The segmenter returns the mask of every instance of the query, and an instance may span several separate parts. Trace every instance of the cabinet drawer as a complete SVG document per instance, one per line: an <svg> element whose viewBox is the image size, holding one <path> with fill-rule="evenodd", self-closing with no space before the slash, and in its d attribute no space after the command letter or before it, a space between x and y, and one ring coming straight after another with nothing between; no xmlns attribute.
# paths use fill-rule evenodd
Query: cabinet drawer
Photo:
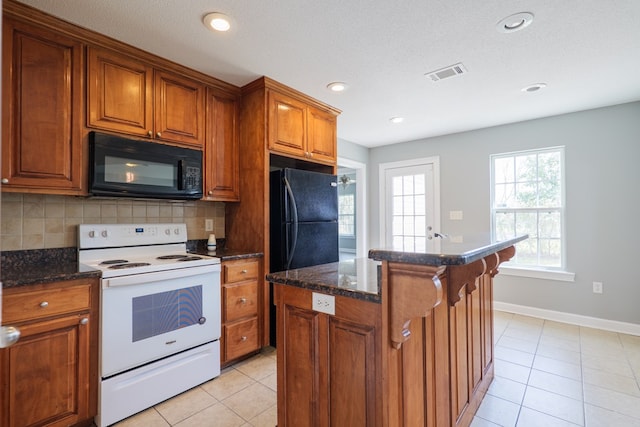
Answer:
<svg viewBox="0 0 640 427"><path fill-rule="evenodd" d="M256 281L234 285L225 285L223 289L224 307L223 317L225 322L230 322L245 317L255 316L257 313L257 304L258 288Z"/></svg>
<svg viewBox="0 0 640 427"><path fill-rule="evenodd" d="M63 288L29 291L12 294L5 294L3 304L3 313L2 320L8 324L21 321L44 318L50 316L86 310L90 309L90 284L75 286Z"/></svg>
<svg viewBox="0 0 640 427"><path fill-rule="evenodd" d="M231 283L254 279L258 278L259 261L249 261L245 262L237 262L223 265L224 271L224 283Z"/></svg>
<svg viewBox="0 0 640 427"><path fill-rule="evenodd" d="M224 329L225 355L225 360L231 360L249 353L258 349L258 322L256 318L255 318L235 323L231 325L226 325Z"/></svg>

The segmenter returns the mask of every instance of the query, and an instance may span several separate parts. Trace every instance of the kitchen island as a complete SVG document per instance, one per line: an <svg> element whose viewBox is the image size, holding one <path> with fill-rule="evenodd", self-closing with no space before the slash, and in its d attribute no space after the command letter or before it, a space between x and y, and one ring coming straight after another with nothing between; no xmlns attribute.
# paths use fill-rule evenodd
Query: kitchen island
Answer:
<svg viewBox="0 0 640 427"><path fill-rule="evenodd" d="M274 284L274 300L277 307L278 426L344 425L355 426L469 426L493 376L493 323L492 284L500 264L512 258L515 253L514 244L527 236L495 243L484 237L465 237L466 243L438 242L436 250L429 253L371 250L368 260L356 260L352 263L336 263L269 274L266 279Z"/></svg>

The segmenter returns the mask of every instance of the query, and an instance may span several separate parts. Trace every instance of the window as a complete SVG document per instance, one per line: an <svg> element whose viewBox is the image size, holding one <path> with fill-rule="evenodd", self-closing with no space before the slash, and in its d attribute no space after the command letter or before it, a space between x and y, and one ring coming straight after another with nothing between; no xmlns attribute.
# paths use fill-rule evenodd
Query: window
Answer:
<svg viewBox="0 0 640 427"><path fill-rule="evenodd" d="M509 262L512 266L561 270L565 268L564 256L565 252L564 223L564 146L544 149L493 155L491 159L492 236L498 241L527 233L530 237L516 245L516 256Z"/></svg>
<svg viewBox="0 0 640 427"><path fill-rule="evenodd" d="M343 194L338 196L339 206L339 235L346 236L355 236L355 194Z"/></svg>

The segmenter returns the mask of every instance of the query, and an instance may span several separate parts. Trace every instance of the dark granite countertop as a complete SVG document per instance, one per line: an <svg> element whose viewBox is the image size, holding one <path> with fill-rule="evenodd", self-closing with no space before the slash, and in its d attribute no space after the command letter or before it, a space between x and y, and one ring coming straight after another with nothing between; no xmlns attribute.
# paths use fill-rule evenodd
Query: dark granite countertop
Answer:
<svg viewBox="0 0 640 427"><path fill-rule="evenodd" d="M381 299L378 269L380 263L364 258L327 264L267 274L266 279L271 282L289 285L329 294L345 296L362 300L379 303Z"/></svg>
<svg viewBox="0 0 640 427"><path fill-rule="evenodd" d="M10 288L42 283L85 278L100 278L102 273L98 270L91 270L87 271L85 266L81 272L77 259L77 248L56 248L54 249L28 250L7 251L3 252L0 258L0 278L5 288Z"/></svg>
<svg viewBox="0 0 640 427"><path fill-rule="evenodd" d="M518 236L514 238L498 242L492 242L491 237L487 234L478 234L474 235L466 235L461 238L462 242L454 242L448 238L435 241L437 247L435 251L430 253L422 252L404 252L391 249L371 249L369 252L369 258L379 261L389 261L413 264L430 265L462 265L471 263L486 256L511 246L518 242L528 238L528 235Z"/></svg>
<svg viewBox="0 0 640 427"><path fill-rule="evenodd" d="M187 242L187 248L190 253L211 256L219 258L222 261L228 261L260 257L263 257L263 253L238 249L226 248L224 240L220 239L217 239L217 246L216 251L209 251L207 247L207 240L195 240Z"/></svg>

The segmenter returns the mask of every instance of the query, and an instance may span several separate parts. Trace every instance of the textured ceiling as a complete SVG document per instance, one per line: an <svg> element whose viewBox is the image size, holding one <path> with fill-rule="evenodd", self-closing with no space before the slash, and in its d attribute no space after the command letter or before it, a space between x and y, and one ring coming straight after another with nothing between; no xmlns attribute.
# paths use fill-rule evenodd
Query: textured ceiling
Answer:
<svg viewBox="0 0 640 427"><path fill-rule="evenodd" d="M343 110L338 122L338 137L370 147L640 100L640 0L547 0L517 1L415 0L21 0L24 3L241 87L263 74ZM497 32L496 23L508 15L526 11L535 14L533 23L521 31L509 34ZM227 34L213 34L202 25L202 16L215 10L232 16L235 28ZM468 73L434 83L424 74L462 61ZM341 94L330 93L325 86L331 81L347 81L349 89ZM542 81L549 86L535 93L522 93L521 88ZM395 115L406 119L397 126L388 120Z"/></svg>

